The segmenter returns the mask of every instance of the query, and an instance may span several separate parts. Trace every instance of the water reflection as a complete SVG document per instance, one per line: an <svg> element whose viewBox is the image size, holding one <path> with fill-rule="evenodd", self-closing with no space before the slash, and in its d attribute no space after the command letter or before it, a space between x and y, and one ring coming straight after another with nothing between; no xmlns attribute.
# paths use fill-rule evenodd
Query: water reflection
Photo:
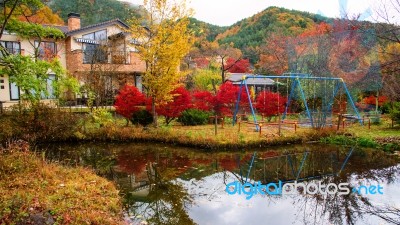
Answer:
<svg viewBox="0 0 400 225"><path fill-rule="evenodd" d="M204 153L170 146L138 144L86 144L71 146L72 145L43 146L49 159L73 165L91 166L101 175L117 183L124 197L127 217L134 225L143 221L154 224L242 224L266 222L274 224L375 224L384 222L400 224L400 214L399 207L400 191L398 187L400 183L400 166L397 159L389 156L380 151L322 146L318 145L301 146L257 152L219 153ZM353 193L346 195L316 195L265 196L259 195L247 201L244 196L228 195L225 191L225 184L236 180L243 181L247 176L250 181L270 182L300 180L305 183L317 180L327 183L350 183L352 188L360 183L384 184L384 195L358 195Z"/></svg>

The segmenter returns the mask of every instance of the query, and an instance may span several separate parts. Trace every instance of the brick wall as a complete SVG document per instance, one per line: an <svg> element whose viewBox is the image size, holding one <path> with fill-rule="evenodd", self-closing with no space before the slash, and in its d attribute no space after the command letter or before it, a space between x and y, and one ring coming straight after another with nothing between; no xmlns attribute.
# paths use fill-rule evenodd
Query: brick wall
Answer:
<svg viewBox="0 0 400 225"><path fill-rule="evenodd" d="M139 58L138 54L134 52L130 52L130 60L129 64L96 64L92 66L91 64L83 64L83 54L82 50L75 50L73 51L68 51L66 55L66 61L67 69L71 74L75 74L77 72L90 72L92 67L93 68L101 69L102 71L106 71L120 73L145 73L145 63ZM68 47L68 40L67 42L67 49Z"/></svg>

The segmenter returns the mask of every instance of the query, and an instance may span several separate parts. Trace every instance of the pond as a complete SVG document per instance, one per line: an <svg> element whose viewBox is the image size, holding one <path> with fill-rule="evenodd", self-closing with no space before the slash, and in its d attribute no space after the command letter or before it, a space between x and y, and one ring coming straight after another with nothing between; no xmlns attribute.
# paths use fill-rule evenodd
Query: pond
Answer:
<svg viewBox="0 0 400 225"><path fill-rule="evenodd" d="M259 224L400 224L400 164L398 158L378 150L322 145L290 145L282 147L273 147L257 152L252 151L207 153L197 150L161 144L120 144L86 143L77 145L63 144L40 146L39 150L46 151L46 157L50 160L72 165L90 166L100 175L116 183L124 200L125 218L131 224Z"/></svg>

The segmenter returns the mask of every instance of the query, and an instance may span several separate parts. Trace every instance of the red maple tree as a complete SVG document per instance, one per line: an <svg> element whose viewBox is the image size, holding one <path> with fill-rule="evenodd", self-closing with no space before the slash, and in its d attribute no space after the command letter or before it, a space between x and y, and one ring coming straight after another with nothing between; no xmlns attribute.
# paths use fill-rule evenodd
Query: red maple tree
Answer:
<svg viewBox="0 0 400 225"><path fill-rule="evenodd" d="M269 119L273 116L284 112L285 106L287 99L279 94L280 93L275 93L268 91L262 91L256 98L256 102L255 107L259 113L269 118Z"/></svg>
<svg viewBox="0 0 400 225"><path fill-rule="evenodd" d="M145 97L135 86L129 85L125 85L119 92L119 93L116 97L114 106L116 110L117 113L123 116L128 119L132 118L133 113L139 110L141 105L142 106L143 106L145 101Z"/></svg>
<svg viewBox="0 0 400 225"><path fill-rule="evenodd" d="M207 91L194 91L192 95L193 108L204 111L210 111L213 109L214 101L215 101L214 97L211 92Z"/></svg>
<svg viewBox="0 0 400 225"><path fill-rule="evenodd" d="M376 102L377 98L375 96L371 95L368 97L366 97L363 99L363 103L370 105L376 105ZM379 96L378 99L378 106L382 106L384 103L388 102L388 98L385 96Z"/></svg>
<svg viewBox="0 0 400 225"><path fill-rule="evenodd" d="M202 58L195 58L194 61L196 64L196 68L207 68L209 66L210 62L210 60L204 57L200 57Z"/></svg>
<svg viewBox="0 0 400 225"><path fill-rule="evenodd" d="M215 97L214 106L214 110L220 115L231 115L233 114L233 110L237 101L238 94L240 89L239 86L236 86L232 84L232 83L228 81L221 85ZM242 106L248 103L248 98L246 93L245 88L242 88L240 105Z"/></svg>
<svg viewBox="0 0 400 225"><path fill-rule="evenodd" d="M231 73L246 73L251 72L250 69L250 64L249 59L244 59L236 60L232 58L228 58L226 63L225 68Z"/></svg>
<svg viewBox="0 0 400 225"><path fill-rule="evenodd" d="M170 93L174 96L172 101L169 102L165 104L159 105L156 106L156 110L157 114L165 117L165 121L167 125L168 124L176 118L180 116L183 111L192 107L191 100L190 92L183 87L179 87ZM146 105L148 109L151 109L151 100L148 100Z"/></svg>

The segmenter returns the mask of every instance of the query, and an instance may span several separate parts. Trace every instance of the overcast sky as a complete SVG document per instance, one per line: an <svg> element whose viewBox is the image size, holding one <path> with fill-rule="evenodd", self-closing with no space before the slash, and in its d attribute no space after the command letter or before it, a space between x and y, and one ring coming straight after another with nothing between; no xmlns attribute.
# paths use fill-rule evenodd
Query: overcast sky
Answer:
<svg viewBox="0 0 400 225"><path fill-rule="evenodd" d="M362 15L362 19L367 19L371 20L376 17L372 15L377 7L382 4L382 0L191 0L189 6L195 10L195 18L215 25L228 26L240 20L253 15L261 11L270 6L276 6L319 14L330 17L340 17L341 12L346 11L349 15L360 14ZM143 4L143 0L122 0L138 4Z"/></svg>

